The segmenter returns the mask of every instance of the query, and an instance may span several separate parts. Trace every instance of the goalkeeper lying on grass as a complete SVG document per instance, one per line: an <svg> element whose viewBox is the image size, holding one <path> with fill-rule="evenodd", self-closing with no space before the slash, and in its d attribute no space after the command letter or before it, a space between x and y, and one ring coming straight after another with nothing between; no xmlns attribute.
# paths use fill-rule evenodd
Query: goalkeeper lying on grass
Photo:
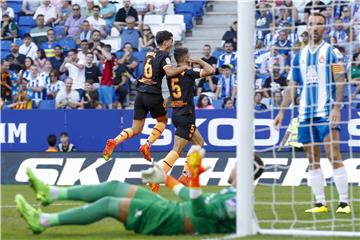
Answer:
<svg viewBox="0 0 360 240"><path fill-rule="evenodd" d="M49 227L68 225L83 225L92 223L107 217L112 217L122 222L127 230L132 230L138 233L158 235L190 234L229 233L235 232L236 194L234 187L225 188L218 193L210 194L202 194L199 181L200 174L206 170L200 165L205 151L198 146L190 148L188 160L190 167L191 179L189 189L183 185L174 178L165 174L159 165L155 164L153 168L143 171L142 176L145 182L164 183L181 198L183 202L170 201L144 188L116 181L109 182L98 185L63 187L48 186L36 177L31 170L27 169L29 180L38 200L45 206L50 204L57 200L77 200L89 202L89 204L57 213L43 213L28 204L21 194L16 195L15 200L17 209L34 233L39 234ZM256 158L255 179L263 172L261 158ZM233 176L230 181L236 181Z"/></svg>

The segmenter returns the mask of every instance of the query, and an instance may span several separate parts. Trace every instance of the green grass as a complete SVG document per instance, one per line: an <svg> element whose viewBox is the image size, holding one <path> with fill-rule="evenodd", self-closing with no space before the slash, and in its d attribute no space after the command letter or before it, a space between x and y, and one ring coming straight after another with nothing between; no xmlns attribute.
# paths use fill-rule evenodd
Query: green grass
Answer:
<svg viewBox="0 0 360 240"><path fill-rule="evenodd" d="M298 221L310 221L307 223L299 223L292 227L309 229L315 227L321 230L331 230L332 223L336 230L360 231L360 187L354 187L350 188L351 199L358 199L352 203L353 215L335 215L336 202L332 202L330 206L331 211L327 214L317 215L305 214L304 210L311 206L310 191L310 187L274 187L258 186L256 189L256 201L262 204L256 204L256 211L258 219L265 222L260 222L261 227L268 228L272 227L281 228L287 228L291 227L291 222L285 223L276 220L293 220L295 215ZM122 224L112 219L106 219L88 226L76 226L56 227L48 229L41 235L34 236L15 210L13 200L16 193L22 193L31 204L37 204L34 198L34 194L28 186L5 185L1 185L2 200L1 207L1 239L14 239L18 240L27 239L65 239L73 240L77 239L81 240L88 239L94 240L107 239L154 239L154 236L148 236L136 234L125 230ZM54 205L42 209L45 211L50 212L57 212L69 208L79 206L83 203L69 201L57 203L67 205ZM191 239L220 238L224 235L205 235L203 236L192 236L156 237L158 239ZM159 193L167 199L178 200L174 194L163 187ZM257 235L247 239L287 239L291 237L284 236L261 236ZM299 202L307 202L294 205L276 204L273 209L271 202L292 202L292 195ZM327 198L330 199L331 193L334 192L333 199L337 199L336 190L334 187L326 187ZM208 192L213 192L218 191L221 187L205 187L204 190ZM333 215L336 217L334 222L323 222L331 219ZM351 223L352 216L355 216L355 222ZM322 222L315 223L313 219L321 220ZM342 239L340 238L326 238L329 239ZM272 199L274 195L277 199ZM278 213L277 217L274 212ZM307 239L305 238L296 238L299 239ZM271 194L273 190L275 194Z"/></svg>

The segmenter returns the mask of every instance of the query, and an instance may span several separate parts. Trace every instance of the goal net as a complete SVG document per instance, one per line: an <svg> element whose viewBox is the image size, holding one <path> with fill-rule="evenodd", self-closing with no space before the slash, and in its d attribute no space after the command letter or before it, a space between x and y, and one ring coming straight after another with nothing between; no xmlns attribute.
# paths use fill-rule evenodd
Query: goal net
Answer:
<svg viewBox="0 0 360 240"><path fill-rule="evenodd" d="M249 46L244 46L244 22L254 23L252 42L254 62L251 67L255 65L252 98L238 94L238 110L244 106L244 102L253 103L254 121L254 150L262 157L265 167L265 171L257 182L252 201L258 231L262 234L330 236L360 236L360 53L360 1L301 1L272 0L242 3L238 5L239 20L238 47L238 61L246 62L245 57ZM320 33L319 29L310 31L308 17L320 12L325 18L325 24L322 35L325 43L331 44L329 56L326 55L326 49L322 47L307 49ZM284 116L281 127L277 129L272 125L280 110L289 82L289 77L298 84L292 87L291 96L292 104L284 110ZM329 115L336 103L340 106L340 121L336 126L320 120ZM308 145L312 152L311 157L317 159L317 148L320 148L320 169L314 159L311 165L304 146L299 142L299 137L317 143ZM255 230L246 232L241 225L245 220L240 218L247 216L241 212L244 208L240 206L238 212L237 233L241 235L255 234ZM340 200L348 203L351 209L351 213L336 213ZM305 211L314 207L320 201L327 208L327 212L311 213ZM249 188L240 186L238 200L243 205L250 198L243 196ZM237 111L240 124L240 135L243 139L242 125L250 123L242 121L246 116L246 111ZM238 161L244 161L242 152L249 149L238 146ZM254 20L245 19L245 10L252 10ZM242 73L253 70L238 69L238 75L244 78L249 75ZM239 184L245 178L241 176L245 170L238 168ZM239 78L238 92L245 86L241 85L248 80ZM239 140L239 144L249 143L252 134L243 140ZM343 69L344 80L338 77ZM323 185L325 200L321 198ZM344 95L342 99L338 97L343 91ZM330 130L336 127L341 131ZM302 52L295 61L298 52ZM330 129L329 135L325 129Z"/></svg>

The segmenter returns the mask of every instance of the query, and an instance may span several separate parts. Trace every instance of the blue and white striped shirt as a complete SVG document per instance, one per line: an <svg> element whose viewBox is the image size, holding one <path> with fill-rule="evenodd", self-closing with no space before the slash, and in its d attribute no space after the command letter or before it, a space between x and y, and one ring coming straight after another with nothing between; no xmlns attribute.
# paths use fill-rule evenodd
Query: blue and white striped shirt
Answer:
<svg viewBox="0 0 360 240"><path fill-rule="evenodd" d="M29 87L44 87L44 83L42 79L43 78L37 77L34 79L29 79L29 83L27 84L28 90L28 97L32 100L36 102L38 102L42 100L43 98L43 91L39 92L36 92L29 89Z"/></svg>
<svg viewBox="0 0 360 240"><path fill-rule="evenodd" d="M331 66L332 64L341 63L342 57L340 52L325 41L323 41L317 48L317 49L312 52L308 45L299 51L295 56L293 60L291 70L288 76L288 80L296 81L300 91L299 119L301 122L315 118L323 118L327 119L329 116L331 108L331 99L335 97L335 88Z"/></svg>

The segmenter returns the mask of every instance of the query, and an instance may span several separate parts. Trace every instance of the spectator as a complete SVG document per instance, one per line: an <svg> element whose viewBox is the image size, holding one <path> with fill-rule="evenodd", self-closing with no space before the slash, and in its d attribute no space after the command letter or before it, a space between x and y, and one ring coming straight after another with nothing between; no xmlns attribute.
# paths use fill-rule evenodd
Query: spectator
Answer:
<svg viewBox="0 0 360 240"><path fill-rule="evenodd" d="M18 74L19 79L19 83L26 82L24 83L28 83L30 79L31 71L30 73L30 68L34 63L34 62L31 57L26 57L24 63L24 67Z"/></svg>
<svg viewBox="0 0 360 240"><path fill-rule="evenodd" d="M1 29L0 40L13 40L13 39L18 37L19 31L19 29L17 23L10 18L8 14L4 14L2 17L1 25Z"/></svg>
<svg viewBox="0 0 360 240"><path fill-rule="evenodd" d="M53 6L50 2L50 0L43 0L41 5L37 9L35 13L33 18L36 19L38 15L43 15L44 17L44 21L46 26L53 26L53 24L57 18L57 12L55 6Z"/></svg>
<svg viewBox="0 0 360 240"><path fill-rule="evenodd" d="M56 99L57 93L62 90L65 89L65 85L64 82L60 81L59 78L59 73L56 69L52 69L50 72L49 77L50 77L50 81L46 86L46 92L47 94L46 99Z"/></svg>
<svg viewBox="0 0 360 240"><path fill-rule="evenodd" d="M223 104L222 105L222 109L227 109L229 110L234 109L233 100L230 98L224 98Z"/></svg>
<svg viewBox="0 0 360 240"><path fill-rule="evenodd" d="M90 79L85 82L85 90L82 99L81 104L81 108L88 109L102 109L102 105L99 100L99 94L97 90L94 87L92 83L93 83L91 79Z"/></svg>
<svg viewBox="0 0 360 240"><path fill-rule="evenodd" d="M230 65L232 70L232 72L236 72L237 64L237 56L236 52L233 52L233 47L231 42L225 42L224 45L225 53L219 56L217 63L217 68L220 68L224 65ZM219 69L220 72L220 74L222 69Z"/></svg>
<svg viewBox="0 0 360 240"><path fill-rule="evenodd" d="M126 19L128 16L132 16L133 17L135 22L137 22L139 21L137 12L131 5L131 1L129 0L124 0L123 3L123 7L119 9L116 15L114 26L120 31L121 31L122 27L123 27L127 26Z"/></svg>
<svg viewBox="0 0 360 240"><path fill-rule="evenodd" d="M56 37L55 32L53 29L49 29L47 32L47 39L48 41L43 43L40 47L40 48L44 50L45 54L45 55L47 58L51 58L55 56L54 50L55 46L59 45L60 44L56 41L55 40Z"/></svg>
<svg viewBox="0 0 360 240"><path fill-rule="evenodd" d="M12 8L7 6L7 4L6 0L1 0L0 17L4 17L6 14L11 20L15 17L14 10ZM2 18L1 20L3 20Z"/></svg>
<svg viewBox="0 0 360 240"><path fill-rule="evenodd" d="M91 40L91 37L92 33L90 23L86 20L85 19L81 25L81 31L79 35L79 38L76 39L76 41L78 45L81 44L82 41L87 41L87 42Z"/></svg>
<svg viewBox="0 0 360 240"><path fill-rule="evenodd" d="M330 36L336 38L338 43L340 44L343 43L348 42L348 35L346 29L345 30L344 25L341 18L340 20L340 18L335 21L334 29L331 31Z"/></svg>
<svg viewBox="0 0 360 240"><path fill-rule="evenodd" d="M285 0L283 4L284 4L284 5L287 9L289 13L289 17L290 15L293 19L295 24L299 23L300 22L299 17L298 10L294 5L293 0Z"/></svg>
<svg viewBox="0 0 360 240"><path fill-rule="evenodd" d="M360 52L358 52L353 55L353 57L351 67L350 66L348 76L350 77L350 81L356 81L360 82Z"/></svg>
<svg viewBox="0 0 360 240"><path fill-rule="evenodd" d="M64 61L63 49L62 48L60 45L56 45L54 48L54 56L49 59L54 69L60 69L60 68Z"/></svg>
<svg viewBox="0 0 360 240"><path fill-rule="evenodd" d="M85 77L86 81L91 80L92 80L93 85L95 88L99 88L99 83L101 80L101 76L102 76L101 72L99 68L95 63L94 65L94 55L92 52L88 52L86 55L85 73Z"/></svg>
<svg viewBox="0 0 360 240"><path fill-rule="evenodd" d="M326 7L325 3L320 0L311 0L305 5L304 14L304 18L306 23L307 23L309 15L312 13L316 12L321 13L322 11L326 11Z"/></svg>
<svg viewBox="0 0 360 240"><path fill-rule="evenodd" d="M144 25L141 30L142 30L141 35L141 46L142 48L146 48L150 50L157 48L156 47L154 34L153 36L151 29L149 25Z"/></svg>
<svg viewBox="0 0 360 240"><path fill-rule="evenodd" d="M67 19L64 26L65 26L64 30L62 33L63 36L71 37L71 38L75 39L79 37L81 29L81 25L85 19L82 15L81 17L80 7L78 4L74 4L73 6L72 4L72 13Z"/></svg>
<svg viewBox="0 0 360 240"><path fill-rule="evenodd" d="M205 44L203 47L203 51L204 55L201 59L207 63L214 67L214 69L216 69L217 61L217 59L213 56L211 56L211 46L209 44Z"/></svg>
<svg viewBox="0 0 360 240"><path fill-rule="evenodd" d="M103 66L104 65L100 83L100 98L102 103L110 109L112 109L113 98L114 92L114 88L113 69L115 65L116 58L111 54L111 45L105 45L103 48L99 46L98 45L97 50L99 53L100 58L103 62Z"/></svg>
<svg viewBox="0 0 360 240"><path fill-rule="evenodd" d="M40 14L36 17L36 27L31 29L31 30L30 34L33 39L34 43L38 46L39 46L44 42L46 42L47 38L47 31L51 28L45 25L44 15Z"/></svg>
<svg viewBox="0 0 360 240"><path fill-rule="evenodd" d="M213 105L212 105L208 96L204 94L201 94L198 99L197 104L195 109L214 109Z"/></svg>
<svg viewBox="0 0 360 240"><path fill-rule="evenodd" d="M234 51L236 51L237 47L237 21L234 21L230 27L230 30L226 31L221 39L225 42L231 42L233 46Z"/></svg>
<svg viewBox="0 0 360 240"><path fill-rule="evenodd" d="M6 106L10 109L19 110L33 109L32 108L32 103L28 96L27 88L27 84L28 83L24 82L18 85L19 88L17 93L14 97L13 103Z"/></svg>
<svg viewBox="0 0 360 240"><path fill-rule="evenodd" d="M278 90L276 90L272 95L272 107L275 108L280 108L282 103L283 98L282 93Z"/></svg>
<svg viewBox="0 0 360 240"><path fill-rule="evenodd" d="M61 142L58 146L58 150L61 152L73 152L77 151L76 147L71 143L69 142L69 138L68 133L64 132L63 131L60 135L60 142Z"/></svg>
<svg viewBox="0 0 360 240"><path fill-rule="evenodd" d="M34 64L38 67L38 71L41 72L42 72L45 66L45 63L47 59L46 58L45 51L42 49L38 49L37 52L37 56L34 62Z"/></svg>
<svg viewBox="0 0 360 240"><path fill-rule="evenodd" d="M82 40L80 44L80 46L81 50L78 52L78 56L80 60L81 59L85 64L86 60L86 56L89 51L89 44L87 40Z"/></svg>
<svg viewBox="0 0 360 240"><path fill-rule="evenodd" d="M128 95L130 87L130 81L131 77L126 68L122 65L117 65L117 67L115 71L114 88L115 88L116 99L118 99L117 109L123 109L125 108L125 104L126 96Z"/></svg>
<svg viewBox="0 0 360 240"><path fill-rule="evenodd" d="M301 35L302 40L300 44L301 48L304 48L309 42L309 33L306 31L304 31Z"/></svg>
<svg viewBox="0 0 360 240"><path fill-rule="evenodd" d="M167 13L169 5L171 1L169 0L155 0L157 1L151 0L153 1L149 1L149 13L164 15Z"/></svg>
<svg viewBox="0 0 360 240"><path fill-rule="evenodd" d="M96 30L100 31L101 34L104 38L107 35L105 29L106 25L106 21L104 19L100 18L100 7L96 5L96 6L93 7L93 15L87 18L87 22L88 21L90 25L90 29L91 31ZM89 40L88 38L87 40Z"/></svg>
<svg viewBox="0 0 360 240"><path fill-rule="evenodd" d="M141 22L145 14L147 14L149 11L149 5L147 0L134 0L131 2L133 2L132 6L137 12L140 17L140 20Z"/></svg>
<svg viewBox="0 0 360 240"><path fill-rule="evenodd" d="M125 66L127 71L131 74L131 76L135 78L137 66L138 66L138 63L132 54L133 50L132 44L128 42L127 41L124 45L124 49L123 49L125 54L121 57L123 58L118 59L118 63L119 65L123 65Z"/></svg>
<svg viewBox="0 0 360 240"><path fill-rule="evenodd" d="M293 19L291 15L290 16L289 11L286 6L283 5L279 7L279 13L276 17L276 22L275 20L276 26L281 27L285 27L283 26L288 25L292 26L293 24Z"/></svg>
<svg viewBox="0 0 360 240"><path fill-rule="evenodd" d="M255 95L255 104L254 109L258 111L265 110L267 109L267 107L263 102L262 104L262 100L263 96L261 92L256 92Z"/></svg>
<svg viewBox="0 0 360 240"><path fill-rule="evenodd" d="M121 48L124 48L125 43L131 43L131 44L136 50L137 51L139 47L139 42L141 42L141 37L142 39L141 32L137 29L135 27L135 18L131 16L129 16L126 18L126 22L127 26L121 29L120 33L121 35Z"/></svg>
<svg viewBox="0 0 360 240"><path fill-rule="evenodd" d="M72 87L73 82L72 78L68 77L65 81L65 88L61 89L57 94L55 100L56 98L56 108L61 109L75 109L81 106L79 92L75 90L73 90L73 85Z"/></svg>
<svg viewBox="0 0 360 240"><path fill-rule="evenodd" d="M50 72L51 72L53 68L51 64L51 61L48 59L47 59L44 66L44 70L41 72L40 73L39 77L41 78L44 84L44 94L46 97L46 90L47 86L50 82Z"/></svg>
<svg viewBox="0 0 360 240"><path fill-rule="evenodd" d="M279 54L283 55L286 58L291 50L292 44L287 38L288 36L286 30L282 30L279 32L279 36L278 39L275 44L275 45L279 50Z"/></svg>
<svg viewBox="0 0 360 240"><path fill-rule="evenodd" d="M258 10L256 13L256 28L262 31L262 35L264 36L270 32L269 27L271 26L269 26L272 21L272 16L269 10L265 4L264 3L260 3L259 6Z"/></svg>
<svg viewBox="0 0 360 240"><path fill-rule="evenodd" d="M47 148L46 152L58 152L58 150L56 146L57 142L57 138L54 134L50 134L47 139L48 145L48 150Z"/></svg>
<svg viewBox="0 0 360 240"><path fill-rule="evenodd" d="M85 78L85 73L84 62L80 59L78 57L78 51L75 49L71 49L68 54L68 57L64 59L64 61L60 68L60 72L65 72L66 69L68 71L68 75L71 80L72 89L76 90L79 92L79 96L81 96L84 88Z"/></svg>
<svg viewBox="0 0 360 240"><path fill-rule="evenodd" d="M16 43L12 43L11 46L11 51L9 55L7 56L6 57L7 61L8 59L10 63L10 70L14 71L17 74L23 67L24 69L24 64L26 56L23 54L19 53L19 47Z"/></svg>
<svg viewBox="0 0 360 240"><path fill-rule="evenodd" d="M91 37L90 46L89 44L90 51L95 51L98 46L104 47L102 46L104 45L101 41L101 35L100 31L96 30L95 29L92 33Z"/></svg>
<svg viewBox="0 0 360 240"><path fill-rule="evenodd" d="M278 91L282 91L287 85L287 79L283 76L280 73L280 66L275 64L272 68L272 73L265 81L263 88L264 89L263 96L267 98L270 98L272 94L272 92Z"/></svg>
<svg viewBox="0 0 360 240"><path fill-rule="evenodd" d="M39 8L41 4L41 0L23 0L22 3L22 14L25 15L29 16L33 16L38 8Z"/></svg>
<svg viewBox="0 0 360 240"><path fill-rule="evenodd" d="M227 65L223 65L222 67L221 65L222 70L222 74L218 80L216 92L216 98L218 99L222 99L228 97L229 97L233 100L233 102L236 97L237 87L237 80L235 76L231 72L231 66Z"/></svg>
<svg viewBox="0 0 360 240"><path fill-rule="evenodd" d="M217 85L217 80L215 77L211 76L200 79L200 80L197 87L197 96L201 95L201 93L206 93L207 95L215 98L215 93Z"/></svg>
<svg viewBox="0 0 360 240"><path fill-rule="evenodd" d="M37 45L33 42L32 41L31 35L28 33L26 33L23 37L23 43L20 47L19 49L19 53L25 55L26 57L30 57L33 60L35 60L36 56L36 53L38 49Z"/></svg>
<svg viewBox="0 0 360 240"><path fill-rule="evenodd" d="M106 22L106 32L109 33L114 22L115 21L116 9L115 5L111 3L109 3L109 0L100 0L101 8L100 13L100 17L102 17Z"/></svg>
<svg viewBox="0 0 360 240"><path fill-rule="evenodd" d="M92 0L87 0L86 7L83 7L81 13L81 15L85 17L89 17L93 15L93 8L95 5L94 6L94 1Z"/></svg>
<svg viewBox="0 0 360 240"><path fill-rule="evenodd" d="M59 25L63 26L65 23L67 19L71 14L72 7L71 4L71 0L63 0L62 3L62 5L59 11L58 18L55 20L54 25Z"/></svg>
<svg viewBox="0 0 360 240"><path fill-rule="evenodd" d="M9 71L10 65L10 64L7 60L3 59L2 61L1 59L1 98L5 103L6 104L12 101L13 97L12 91L12 87L14 79L14 78L17 79L15 74L10 70Z"/></svg>
<svg viewBox="0 0 360 240"><path fill-rule="evenodd" d="M38 72L38 67L34 65L33 64L30 68L30 71L31 73L29 81L27 85L28 93L28 95L30 99L35 105L37 107L39 103L43 98L44 83L42 79L42 78L39 77Z"/></svg>

